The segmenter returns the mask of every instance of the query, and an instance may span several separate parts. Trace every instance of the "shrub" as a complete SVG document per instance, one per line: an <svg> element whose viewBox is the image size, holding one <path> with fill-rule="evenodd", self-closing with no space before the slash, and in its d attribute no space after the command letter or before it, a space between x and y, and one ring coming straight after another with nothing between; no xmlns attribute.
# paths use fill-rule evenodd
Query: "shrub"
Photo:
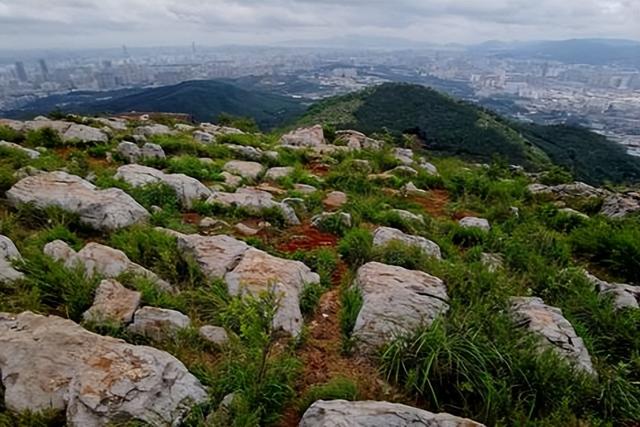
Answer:
<svg viewBox="0 0 640 427"><path fill-rule="evenodd" d="M200 180L212 180L217 181L222 180L220 174L221 170L214 165L206 163L195 157L188 155L185 155L171 158L168 163L168 172L173 173L182 173L184 174Z"/></svg>
<svg viewBox="0 0 640 427"><path fill-rule="evenodd" d="M299 301L300 309L302 314L307 317L313 314L325 289L321 284L313 283L309 283L304 285L300 297L300 303Z"/></svg>
<svg viewBox="0 0 640 427"><path fill-rule="evenodd" d="M11 142L20 142L23 138L22 134L20 132L16 131L9 127L4 125L0 125L0 140L3 140Z"/></svg>
<svg viewBox="0 0 640 427"><path fill-rule="evenodd" d="M357 385L350 379L343 377L336 377L323 384L315 385L309 388L299 400L298 409L300 414L304 413L308 407L318 400L333 400L340 399L352 401L358 400L359 391Z"/></svg>
<svg viewBox="0 0 640 427"><path fill-rule="evenodd" d="M345 339L350 338L359 313L362 307L363 299L360 289L355 286L349 286L342 290L341 299L340 322L341 330Z"/></svg>
<svg viewBox="0 0 640 427"><path fill-rule="evenodd" d="M47 127L37 130L31 130L27 133L26 137L26 141L29 145L34 147L41 146L51 148L60 147L64 145L62 140L57 131L53 130L54 129Z"/></svg>
<svg viewBox="0 0 640 427"><path fill-rule="evenodd" d="M338 251L347 264L353 267L357 267L367 262L372 258L373 242L373 238L370 232L367 230L359 228L355 228L347 232L343 238L339 241Z"/></svg>

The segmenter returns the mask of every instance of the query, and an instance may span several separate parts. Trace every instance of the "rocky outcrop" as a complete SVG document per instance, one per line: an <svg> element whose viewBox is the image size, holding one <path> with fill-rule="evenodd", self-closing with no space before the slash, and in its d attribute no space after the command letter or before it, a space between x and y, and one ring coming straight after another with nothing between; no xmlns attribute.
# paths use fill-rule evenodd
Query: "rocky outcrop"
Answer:
<svg viewBox="0 0 640 427"><path fill-rule="evenodd" d="M193 137L195 140L204 144L208 144L214 142L216 138L212 134L198 130L197 130L193 132Z"/></svg>
<svg viewBox="0 0 640 427"><path fill-rule="evenodd" d="M175 310L146 306L135 311L133 322L127 328L129 332L149 338L155 341L162 341L175 335L181 330L190 326L191 323L189 317Z"/></svg>
<svg viewBox="0 0 640 427"><path fill-rule="evenodd" d="M139 147L135 143L127 141L123 141L118 144L116 150L117 154L123 159L127 162L131 163L135 163L140 160L141 156L141 151Z"/></svg>
<svg viewBox="0 0 640 427"><path fill-rule="evenodd" d="M330 222L337 221L337 223L344 227L349 228L352 226L352 219L351 214L344 212L323 212L319 214L312 217L311 222L313 226L317 228L321 228L325 226Z"/></svg>
<svg viewBox="0 0 640 427"><path fill-rule="evenodd" d="M408 246L414 246L420 248L425 255L441 259L441 251L439 246L435 243L421 236L411 235L405 233L400 230L389 227L379 227L374 231L373 238L373 244L378 247L387 245L391 242L396 241Z"/></svg>
<svg viewBox="0 0 640 427"><path fill-rule="evenodd" d="M288 225L299 225L299 220L291 208L285 204L275 201L270 193L251 187L238 188L235 193L213 191L206 203L219 204L226 207L239 207L244 209L253 214L260 214L265 210L274 208L281 211Z"/></svg>
<svg viewBox="0 0 640 427"><path fill-rule="evenodd" d="M225 147L238 156L242 158L257 161L261 160L265 154L260 148L249 146L233 144L225 144Z"/></svg>
<svg viewBox="0 0 640 427"><path fill-rule="evenodd" d="M463 218L459 220L459 224L464 228L476 228L485 231L489 231L491 227L487 219L481 218L468 216Z"/></svg>
<svg viewBox="0 0 640 427"><path fill-rule="evenodd" d="M62 136L63 141L68 142L78 141L83 143L92 142L107 143L109 138L106 133L99 129L84 125L78 124L71 124Z"/></svg>
<svg viewBox="0 0 640 427"><path fill-rule="evenodd" d="M591 359L582 339L578 337L573 327L567 319L563 317L562 312L559 308L546 305L539 297L511 297L511 313L518 325L526 328L540 337L540 348L551 348L572 364L578 369L590 374L595 374Z"/></svg>
<svg viewBox="0 0 640 427"><path fill-rule="evenodd" d="M472 420L455 416L447 413L433 413L406 405L381 401L373 401L319 400L312 404L304 414L298 427L416 427L420 426L431 427L484 427L483 425Z"/></svg>
<svg viewBox="0 0 640 427"><path fill-rule="evenodd" d="M131 322L136 311L141 301L141 293L127 289L117 281L112 279L102 280L96 291L93 304L83 315L83 320L98 323L122 323L126 324Z"/></svg>
<svg viewBox="0 0 640 427"><path fill-rule="evenodd" d="M33 159L37 158L41 155L38 151L24 147L18 144L2 140L1 142L0 140L0 147L8 148L11 149L19 151L25 154L30 158Z"/></svg>
<svg viewBox="0 0 640 427"><path fill-rule="evenodd" d="M442 280L423 272L410 270L400 267L388 265L376 262L371 262L359 267L354 285L360 289L363 299L363 303L354 327L353 336L358 342L358 347L365 352L373 352L396 336L408 333L422 325L429 325L439 315L448 310L448 297L446 287Z"/></svg>
<svg viewBox="0 0 640 427"><path fill-rule="evenodd" d="M631 192L627 193L620 193L612 194L606 197L600 212L601 214L611 218L620 218L633 213L640 211L640 194L635 192Z"/></svg>
<svg viewBox="0 0 640 427"><path fill-rule="evenodd" d="M159 170L150 167L132 164L133 165L125 165L118 168L115 178L120 179L135 187L162 182L172 188L183 206L190 208L196 200L205 200L211 195L211 191L198 180L183 174L167 174Z"/></svg>
<svg viewBox="0 0 640 427"><path fill-rule="evenodd" d="M274 326L290 333L294 336L298 336L302 328L302 316L299 305L299 297L305 284L317 284L320 280L318 274L312 272L306 265L299 261L288 260L276 257L257 249L251 248L245 252L239 264L231 271L225 275L225 281L231 295L241 295L246 293L257 296L264 292L272 291L279 299L279 306L274 319Z"/></svg>
<svg viewBox="0 0 640 427"><path fill-rule="evenodd" d="M79 215L80 221L84 224L99 230L113 230L128 226L146 220L150 214L130 196L120 189L113 188L101 190L89 182L77 176L59 171L39 174L24 178L14 185L6 194L8 201L14 206L31 203L40 208L56 206Z"/></svg>
<svg viewBox="0 0 640 427"><path fill-rule="evenodd" d="M354 150L366 149L373 150L378 150L382 148L382 142L368 137L362 133L354 130L340 130L336 132L336 143L339 144L341 143Z"/></svg>
<svg viewBox="0 0 640 427"><path fill-rule="evenodd" d="M165 159L166 155L163 149L160 145L152 143L145 143L141 150L141 154L142 158L147 159Z"/></svg>
<svg viewBox="0 0 640 427"><path fill-rule="evenodd" d="M54 316L43 316L25 312L18 315L0 314L0 369L6 407L17 412L50 410L65 411L68 425L75 427L101 427L113 423L137 420L158 426L178 425L193 405L204 402L208 396L205 389L180 361L167 353L150 347L131 345L122 340L91 333L70 320Z"/></svg>
<svg viewBox="0 0 640 427"><path fill-rule="evenodd" d="M91 276L98 274L106 278L116 278L122 274L127 273L133 274L145 277L158 285L161 289L168 290L172 289L171 285L158 277L156 274L131 261L124 252L95 242L89 243L77 253L63 241L59 240L55 240L45 245L43 250L45 254L58 261L63 262L66 267L71 268L82 266L85 270L87 275Z"/></svg>
<svg viewBox="0 0 640 427"><path fill-rule="evenodd" d="M414 161L413 158L414 154L412 150L405 148L395 147L393 150L393 154L396 160L402 164L407 166L412 165Z"/></svg>
<svg viewBox="0 0 640 427"><path fill-rule="evenodd" d="M282 145L297 147L314 147L326 144L325 143L323 129L321 125L317 125L307 128L300 128L283 135L280 141Z"/></svg>
<svg viewBox="0 0 640 427"><path fill-rule="evenodd" d="M613 300L614 307L619 310L627 308L636 309L640 308L640 286L635 286L627 284L606 282L587 272L586 275L588 279L595 285L598 292L603 295L610 295Z"/></svg>
<svg viewBox="0 0 640 427"><path fill-rule="evenodd" d="M0 235L0 283L5 282L12 282L20 279L24 277L24 275L13 267L12 262L18 260L22 259L20 254L13 241L4 235Z"/></svg>
<svg viewBox="0 0 640 427"><path fill-rule="evenodd" d="M252 180L256 180L264 170L262 164L256 162L233 160L228 162L224 165L223 169L228 172L242 177L248 179Z"/></svg>
<svg viewBox="0 0 640 427"><path fill-rule="evenodd" d="M174 132L168 127L164 125L160 124L152 124L138 127L133 131L137 135L141 135L145 137L150 137L158 135L168 135Z"/></svg>

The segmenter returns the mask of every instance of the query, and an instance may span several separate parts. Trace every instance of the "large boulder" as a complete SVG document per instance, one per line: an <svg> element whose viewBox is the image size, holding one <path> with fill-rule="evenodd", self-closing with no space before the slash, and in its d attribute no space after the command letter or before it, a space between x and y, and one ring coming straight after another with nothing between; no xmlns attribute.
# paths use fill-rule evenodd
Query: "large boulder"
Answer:
<svg viewBox="0 0 640 427"><path fill-rule="evenodd" d="M12 282L24 277L22 273L18 271L13 267L12 262L17 260L21 260L21 256L13 241L4 235L0 235L0 283L5 282Z"/></svg>
<svg viewBox="0 0 640 427"><path fill-rule="evenodd" d="M96 291L93 304L88 310L83 313L83 319L87 321L101 323L130 323L133 319L134 314L138 307L141 301L141 293L126 288L116 280L110 279L102 280Z"/></svg>
<svg viewBox="0 0 640 427"><path fill-rule="evenodd" d="M298 147L313 147L323 145L325 144L323 129L321 125L315 125L315 126L304 128L299 128L283 135L280 141L282 145Z"/></svg>
<svg viewBox="0 0 640 427"><path fill-rule="evenodd" d="M374 231L373 238L373 242L374 246L384 246L393 241L399 242L408 246L414 246L420 248L425 255L441 259L441 254L440 247L435 243L421 236L411 235L405 233L397 229L389 227L379 227Z"/></svg>
<svg viewBox="0 0 640 427"><path fill-rule="evenodd" d="M610 295L613 299L614 307L619 310L627 308L636 309L640 308L640 286L636 286L620 283L612 283L604 281L589 273L586 273L588 280L594 284L598 292L603 295Z"/></svg>
<svg viewBox="0 0 640 427"><path fill-rule="evenodd" d="M43 316L25 312L17 315L0 314L0 369L6 407L13 411L37 411L49 410L66 411L67 424L73 427L101 427L109 424L136 420L157 426L172 426L180 423L193 405L204 402L208 396L205 389L180 361L167 353L150 347L131 345L122 340L91 333L72 321L54 316Z"/></svg>
<svg viewBox="0 0 640 427"><path fill-rule="evenodd" d="M146 159L156 159L161 160L166 158L166 154L161 146L157 144L147 142L143 146L141 150L141 156Z"/></svg>
<svg viewBox="0 0 640 427"><path fill-rule="evenodd" d="M166 309L155 307L146 306L135 311L133 323L127 328L130 332L147 337L155 341L160 341L176 335L179 331L190 326L191 322L189 317L175 310Z"/></svg>
<svg viewBox="0 0 640 427"><path fill-rule="evenodd" d="M161 182L172 188L175 192L183 206L190 208L196 200L206 200L212 193L206 186L196 179L184 174L167 174L159 170L150 167L133 164L130 165L124 165L118 168L115 178L120 179L135 187Z"/></svg>
<svg viewBox="0 0 640 427"><path fill-rule="evenodd" d="M79 124L71 124L62 136L63 141L67 142L78 141L84 143L91 142L107 143L109 138L107 134L101 130L93 127Z"/></svg>
<svg viewBox="0 0 640 427"><path fill-rule="evenodd" d="M551 348L577 368L590 374L595 374L591 359L582 339L578 337L572 325L562 314L561 309L546 305L540 297L511 297L511 310L512 316L518 325L526 328L540 337L540 348Z"/></svg>
<svg viewBox="0 0 640 427"><path fill-rule="evenodd" d="M41 155L38 151L24 147L18 144L2 140L1 142L0 140L0 147L6 148L22 152L32 159L38 158Z"/></svg>
<svg viewBox="0 0 640 427"><path fill-rule="evenodd" d="M171 285L160 278L154 273L131 261L124 252L95 242L90 242L83 248L80 251L76 252L63 241L59 240L55 240L45 245L43 250L45 254L58 261L63 262L66 267L73 268L80 266L85 269L87 275L92 276L97 274L106 278L116 278L124 273L128 273L145 277L158 285L161 289L168 290L172 289Z"/></svg>
<svg viewBox="0 0 640 427"><path fill-rule="evenodd" d="M396 336L408 333L423 325L429 325L438 316L448 310L448 297L446 287L442 280L423 272L410 270L401 267L388 265L376 262L369 262L358 269L354 285L361 291L363 299L362 307L357 317L352 336L358 340L358 347L365 352L373 352Z"/></svg>
<svg viewBox="0 0 640 427"><path fill-rule="evenodd" d="M274 327L282 329L294 336L298 336L302 328L302 315L300 311L299 301L300 295L305 284L317 284L320 280L318 274L314 273L302 262L278 258L258 249L250 248L244 255L236 267L225 275L225 281L231 295L239 295L248 294L257 296L266 291L272 291L279 297L279 306L274 321Z"/></svg>
<svg viewBox="0 0 640 427"><path fill-rule="evenodd" d="M117 145L116 151L121 158L130 163L136 163L141 157L141 151L139 147L135 143L127 141L122 141Z"/></svg>
<svg viewBox="0 0 640 427"><path fill-rule="evenodd" d="M15 206L31 203L40 208L56 206L79 215L80 221L86 225L99 230L113 230L128 226L146 220L149 216L148 212L130 196L120 189L113 188L101 190L89 182L77 176L60 171L39 174L23 178L5 193L9 203Z"/></svg>
<svg viewBox="0 0 640 427"><path fill-rule="evenodd" d="M381 401L373 401L319 400L312 404L304 414L298 427L417 427L421 426L428 427L483 427L483 425L472 420L455 416L447 413L433 413L406 405Z"/></svg>
<svg viewBox="0 0 640 427"><path fill-rule="evenodd" d="M224 165L223 169L228 172L242 177L247 179L256 180L263 171L264 167L259 163L250 161L233 160L228 162Z"/></svg>

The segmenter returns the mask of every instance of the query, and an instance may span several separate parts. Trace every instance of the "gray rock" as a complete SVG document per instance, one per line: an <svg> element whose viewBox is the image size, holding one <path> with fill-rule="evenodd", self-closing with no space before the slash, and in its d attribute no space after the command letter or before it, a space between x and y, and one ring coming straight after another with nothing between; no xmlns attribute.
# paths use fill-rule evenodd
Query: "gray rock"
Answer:
<svg viewBox="0 0 640 427"><path fill-rule="evenodd" d="M354 285L358 287L362 293L363 299L363 304L356 321L353 332L353 336L358 342L358 348L366 353L373 352L397 336L410 332L423 325L430 325L436 317L448 310L448 298L446 286L441 279L420 271L415 271L371 261L359 268L357 274Z"/></svg>
<svg viewBox="0 0 640 427"><path fill-rule="evenodd" d="M302 316L299 305L299 298L305 284L317 284L320 280L318 274L314 273L302 262L279 258L253 248L251 248L245 252L239 264L224 276L230 295L241 295L248 294L257 296L266 291L272 291L279 297L279 306L274 319L274 327L286 331L297 338L302 329Z"/></svg>
<svg viewBox="0 0 640 427"><path fill-rule="evenodd" d="M362 133L357 131L351 130L341 130L336 132L336 141L344 143L348 147L357 150L363 149L378 150L382 148L382 142L368 137Z"/></svg>
<svg viewBox="0 0 640 427"><path fill-rule="evenodd" d="M293 167L274 167L269 169L268 169L264 177L267 180L275 181L284 178L293 173L294 169Z"/></svg>
<svg viewBox="0 0 640 427"><path fill-rule="evenodd" d="M244 236L253 236L259 233L260 230L248 226L243 223L239 223L234 226L235 230L239 233Z"/></svg>
<svg viewBox="0 0 640 427"><path fill-rule="evenodd" d="M332 220L333 218L338 217L338 222L344 226L344 227L349 228L352 226L352 218L349 213L341 212L323 212L319 214L312 217L311 222L314 227L318 228L322 228L324 224L328 221Z"/></svg>
<svg viewBox="0 0 640 427"><path fill-rule="evenodd" d="M220 175L223 177L225 186L234 189L238 187L242 184L242 177L232 174L226 171L223 171Z"/></svg>
<svg viewBox="0 0 640 427"><path fill-rule="evenodd" d="M198 225L202 228L227 228L231 226L225 221L209 217L205 217L200 220L200 221Z"/></svg>
<svg viewBox="0 0 640 427"><path fill-rule="evenodd" d="M439 174L437 169L436 166L431 163L424 160L419 161L419 167L431 175L437 176Z"/></svg>
<svg viewBox="0 0 640 427"><path fill-rule="evenodd" d="M408 246L415 246L420 248L425 255L441 259L441 251L439 246L435 243L421 236L411 235L405 233L397 229L389 227L379 227L374 231L373 238L373 242L374 246L384 246L393 241L396 241Z"/></svg>
<svg viewBox="0 0 640 427"><path fill-rule="evenodd" d="M630 194L614 194L605 198L600 214L604 215L610 218L621 218L627 215L640 211L640 196L636 193L632 193Z"/></svg>
<svg viewBox="0 0 640 427"><path fill-rule="evenodd" d="M190 208L196 200L206 200L212 193L206 186L196 179L183 174L166 174L159 170L150 167L132 164L133 165L125 165L118 168L115 178L120 179L135 187L162 182L166 184L174 190L180 201L183 206Z"/></svg>
<svg viewBox="0 0 640 427"><path fill-rule="evenodd" d="M135 311L133 322L127 328L130 332L147 337L155 341L162 341L175 335L181 330L189 327L191 323L190 319L186 315L174 310L145 306Z"/></svg>
<svg viewBox="0 0 640 427"><path fill-rule="evenodd" d="M280 141L282 145L300 147L312 147L326 144L325 143L323 129L321 125L317 125L307 128L300 128L283 135Z"/></svg>
<svg viewBox="0 0 640 427"><path fill-rule="evenodd" d="M141 157L148 159L165 159L166 155L163 149L160 145L152 143L145 143L141 150Z"/></svg>
<svg viewBox="0 0 640 427"><path fill-rule="evenodd" d="M112 279L102 280L97 289L93 304L88 310L83 313L83 320L100 323L110 322L121 323L130 323L141 301L141 293L127 289L117 281Z"/></svg>
<svg viewBox="0 0 640 427"><path fill-rule="evenodd" d="M304 414L298 427L417 427L421 426L428 427L484 427L483 425L469 419L457 417L447 413L433 413L406 405L381 401L373 401L319 400L312 404Z"/></svg>
<svg viewBox="0 0 640 427"><path fill-rule="evenodd" d="M27 312L18 315L0 314L0 370L5 391L4 396L7 409L18 412L50 410L66 411L67 423L73 427L101 427L109 424L137 420L159 426L179 425L193 405L203 403L207 398L206 390L181 362L167 353L147 346L135 346L118 339L102 336L89 332L72 321L53 316L46 317Z"/></svg>
<svg viewBox="0 0 640 427"><path fill-rule="evenodd" d="M205 340L212 343L220 346L224 345L228 342L229 338L227 333L225 329L217 326L206 325L199 328L199 335Z"/></svg>
<svg viewBox="0 0 640 427"><path fill-rule="evenodd" d="M151 125L141 126L135 129L134 132L135 134L144 136L145 137L150 137L158 135L168 135L173 133L171 129L165 125L159 124L153 124Z"/></svg>
<svg viewBox="0 0 640 427"><path fill-rule="evenodd" d="M197 130L193 132L193 138L197 141L202 143L207 144L211 143L215 141L215 137L212 134L198 130Z"/></svg>
<svg viewBox="0 0 640 427"><path fill-rule="evenodd" d="M73 268L80 266L85 269L87 276L93 276L97 274L106 278L116 278L124 273L128 273L138 275L146 278L155 283L163 290L172 290L171 285L157 276L156 274L131 261L124 252L95 242L91 242L86 245L80 251L76 252L64 242L60 240L55 240L45 245L43 249L44 253L56 260L64 263L67 268Z"/></svg>
<svg viewBox="0 0 640 427"><path fill-rule="evenodd" d="M303 184L298 183L294 184L294 190L306 195L306 194L310 194L315 192L316 190L317 192L317 188L313 186L304 184Z"/></svg>
<svg viewBox="0 0 640 427"><path fill-rule="evenodd" d="M391 174L396 176L407 177L414 177L418 175L418 173L416 170L409 166L401 165L402 166L398 166L391 170L386 173Z"/></svg>
<svg viewBox="0 0 640 427"><path fill-rule="evenodd" d="M21 260L22 258L18 250L12 241L7 237L3 235L0 235L0 283L5 282L12 282L23 278L24 274L16 270L13 266L12 261Z"/></svg>
<svg viewBox="0 0 640 427"><path fill-rule="evenodd" d="M551 348L577 368L592 375L596 374L592 364L591 359L582 339L578 337L572 325L563 317L562 312L559 308L546 305L539 297L511 297L511 313L518 325L526 328L540 337L540 348Z"/></svg>
<svg viewBox="0 0 640 427"><path fill-rule="evenodd" d="M488 232L491 228L489 223L486 219L482 218L472 217L465 217L458 221L461 227L468 228L477 228Z"/></svg>
<svg viewBox="0 0 640 427"><path fill-rule="evenodd" d="M120 157L121 157L125 160L130 163L135 163L140 160L142 154L140 149L135 143L127 141L121 141L118 145L116 150Z"/></svg>
<svg viewBox="0 0 640 427"><path fill-rule="evenodd" d="M224 165L223 169L228 172L242 177L247 179L256 180L263 171L263 167L260 163L245 161L233 160L228 162Z"/></svg>
<svg viewBox="0 0 640 427"><path fill-rule="evenodd" d="M620 310L628 308L635 309L640 308L640 287L627 284L606 282L587 272L586 275L589 280L593 283L600 294L605 295L611 295L613 299L613 303L616 309Z"/></svg>
<svg viewBox="0 0 640 427"><path fill-rule="evenodd" d="M29 158L34 159L39 157L41 155L38 151L24 147L18 144L2 140L1 142L0 140L0 147L3 147L19 151L27 155Z"/></svg>
<svg viewBox="0 0 640 427"><path fill-rule="evenodd" d="M323 201L323 204L326 209L337 209L341 207L346 203L348 199L347 195L343 192L339 191L333 191L328 194Z"/></svg>
<svg viewBox="0 0 640 427"><path fill-rule="evenodd" d="M427 191L420 189L412 182L409 182L403 186L401 190L404 194L416 196L425 196L429 193Z"/></svg>
<svg viewBox="0 0 640 427"><path fill-rule="evenodd" d="M99 129L84 125L78 124L71 124L62 136L63 141L67 142L74 141L79 141L84 143L89 142L107 143L109 139L108 135L103 131Z"/></svg>
<svg viewBox="0 0 640 427"><path fill-rule="evenodd" d="M40 208L52 206L57 206L67 211L78 214L82 223L98 230L113 230L132 225L145 220L149 217L149 213L130 196L120 189L113 188L102 190L97 189L93 184L77 176L71 175L65 172L50 172L24 178L5 193L10 204L16 206L31 203Z"/></svg>
<svg viewBox="0 0 640 427"><path fill-rule="evenodd" d="M504 264L504 258L501 254L495 253L481 253L481 263L487 267L490 272L495 272L503 268Z"/></svg>
<svg viewBox="0 0 640 427"><path fill-rule="evenodd" d="M194 126L181 123L178 123L174 125L174 129L175 129L180 132L192 132L195 128Z"/></svg>
<svg viewBox="0 0 640 427"><path fill-rule="evenodd" d="M217 204L227 207L235 206L243 208L249 212L255 214L259 214L265 210L275 208L280 210L283 214L288 224L293 225L299 224L299 221L293 210L288 205L275 201L270 193L250 187L239 188L233 193L214 191L206 203Z"/></svg>
<svg viewBox="0 0 640 427"><path fill-rule="evenodd" d="M396 215L401 219L405 221L410 222L422 224L424 224L424 217L421 215L415 214L411 212L405 210L397 209L391 209L391 212Z"/></svg>
<svg viewBox="0 0 640 427"><path fill-rule="evenodd" d="M573 216L584 219L589 219L588 215L585 214L571 208L562 208L558 211L564 214L569 216Z"/></svg>
<svg viewBox="0 0 640 427"><path fill-rule="evenodd" d="M393 154L396 160L397 160L404 165L410 165L414 163L413 158L414 152L410 149L397 147L393 149Z"/></svg>
<svg viewBox="0 0 640 427"><path fill-rule="evenodd" d="M255 147L233 144L227 144L224 146L237 155L243 158L251 160L258 161L262 159L264 155L263 151L260 149Z"/></svg>
<svg viewBox="0 0 640 427"><path fill-rule="evenodd" d="M56 131L60 134L64 134L71 125L71 123L62 121L52 120L45 117L40 116L33 119L35 120L25 122L22 130L26 132L32 130L40 130L45 128L49 128Z"/></svg>

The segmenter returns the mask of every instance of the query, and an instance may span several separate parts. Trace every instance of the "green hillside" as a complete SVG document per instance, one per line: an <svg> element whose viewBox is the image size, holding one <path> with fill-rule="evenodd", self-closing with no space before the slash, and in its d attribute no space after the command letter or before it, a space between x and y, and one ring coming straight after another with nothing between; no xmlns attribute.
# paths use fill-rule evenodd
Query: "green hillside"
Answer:
<svg viewBox="0 0 640 427"><path fill-rule="evenodd" d="M497 155L505 158L511 163L520 164L532 169L544 168L552 161L574 172L575 178L592 183L637 181L640 177L640 161L626 153L623 148L599 135L584 129L561 126L548 127L515 123L463 101L458 101L429 88L417 85L389 83L354 93L329 99L312 106L298 123L304 124L325 123L341 128L352 128L367 133L387 131L396 136L406 133L418 135L429 150L460 156L480 161L488 161Z"/></svg>

